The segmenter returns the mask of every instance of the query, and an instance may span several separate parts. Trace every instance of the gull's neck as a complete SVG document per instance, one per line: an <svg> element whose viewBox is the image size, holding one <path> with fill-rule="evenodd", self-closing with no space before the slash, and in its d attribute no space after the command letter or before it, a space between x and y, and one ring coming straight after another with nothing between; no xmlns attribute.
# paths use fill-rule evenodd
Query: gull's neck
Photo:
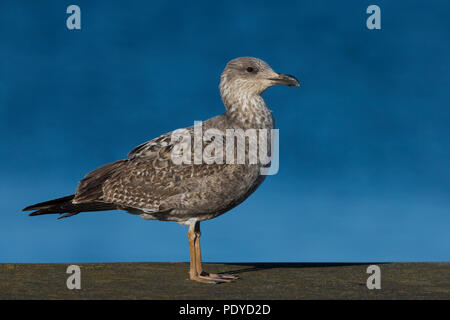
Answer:
<svg viewBox="0 0 450 320"><path fill-rule="evenodd" d="M244 129L271 129L274 127L274 123L271 110L267 106L263 98L258 94L251 94L243 92L228 90L221 90L221 96L226 109L226 114L229 120L233 123Z"/></svg>

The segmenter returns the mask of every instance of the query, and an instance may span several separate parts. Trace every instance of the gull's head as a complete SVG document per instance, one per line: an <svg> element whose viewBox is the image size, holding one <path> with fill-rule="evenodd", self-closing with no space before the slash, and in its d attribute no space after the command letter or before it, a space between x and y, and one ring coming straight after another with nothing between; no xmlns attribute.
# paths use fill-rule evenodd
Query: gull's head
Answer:
<svg viewBox="0 0 450 320"><path fill-rule="evenodd" d="M255 94L260 95L268 88L277 84L289 86L298 86L300 85L297 79L291 75L275 72L267 63L260 59L251 57L241 57L232 60L227 64L221 76L220 87L222 95L227 95L231 93L249 95Z"/></svg>

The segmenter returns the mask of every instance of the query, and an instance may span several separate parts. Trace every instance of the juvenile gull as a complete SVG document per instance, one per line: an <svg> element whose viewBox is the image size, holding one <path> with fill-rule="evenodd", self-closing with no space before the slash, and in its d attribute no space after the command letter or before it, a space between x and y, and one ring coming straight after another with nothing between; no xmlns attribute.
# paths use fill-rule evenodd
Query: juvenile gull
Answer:
<svg viewBox="0 0 450 320"><path fill-rule="evenodd" d="M172 131L138 146L129 153L127 159L107 164L89 173L80 181L75 194L61 198L29 206L24 211L36 210L30 216L46 214L65 214L58 218L69 217L83 212L121 209L133 214L139 214L142 218L177 222L189 226L188 236L190 249L190 280L209 283L229 282L237 278L233 275L208 273L202 270L200 244L200 222L217 217L235 207L252 194L265 178L260 169L264 164L259 161L253 164L247 161L243 164L225 162L208 164L204 162L197 164L193 162L174 163L171 154L179 142L172 139ZM271 112L260 95L268 88L277 84L292 86L299 86L298 80L293 76L274 72L268 64L260 59L249 57L242 57L229 61L220 78L220 93L227 112L202 123L203 132L213 128L224 132L228 129L274 129L274 122ZM194 135L194 127L188 127L186 131ZM212 141L203 141L203 147L207 146Z"/></svg>

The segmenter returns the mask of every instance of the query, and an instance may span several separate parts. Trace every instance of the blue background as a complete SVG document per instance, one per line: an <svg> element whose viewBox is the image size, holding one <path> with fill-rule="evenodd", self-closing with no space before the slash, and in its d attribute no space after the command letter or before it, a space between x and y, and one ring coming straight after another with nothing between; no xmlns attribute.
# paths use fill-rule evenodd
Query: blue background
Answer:
<svg viewBox="0 0 450 320"><path fill-rule="evenodd" d="M202 224L202 247L205 261L448 261L450 257L450 152L450 62L450 1L303 1L299 2L125 1L1 1L0 8L0 262L181 261L188 261L187 228L174 223L144 220L120 211L80 214L72 218L55 221L56 215L29 217L20 210L27 205L74 193L78 181L88 172L103 164L123 158L135 146L173 129L192 125L195 120L205 120L224 111L218 91L219 76L227 61L238 56L254 56L264 59L277 71L296 75L302 83L302 88L273 87L263 95L273 111L280 134L280 172L267 179L257 192L244 203L227 214ZM69 31L66 27L66 7L78 3L82 12L82 31ZM366 28L366 9L371 3L381 6L382 30L371 31Z"/></svg>

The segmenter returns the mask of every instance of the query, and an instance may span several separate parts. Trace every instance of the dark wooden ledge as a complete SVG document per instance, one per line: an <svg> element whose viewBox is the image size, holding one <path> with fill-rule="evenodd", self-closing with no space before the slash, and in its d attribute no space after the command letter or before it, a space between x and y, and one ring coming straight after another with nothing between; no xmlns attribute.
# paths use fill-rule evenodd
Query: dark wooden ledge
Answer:
<svg viewBox="0 0 450 320"><path fill-rule="evenodd" d="M55 264L0 264L0 299L450 299L450 263L262 263L233 263L227 264L205 263L205 270L212 272L225 272L238 274L240 279L232 283L213 285L198 283L188 280L188 263L73 263L81 267L81 290L67 290L66 281L69 276L65 271L70 264L57 263ZM381 290L369 290L365 284L369 275L365 272L369 264L377 264L381 269Z"/></svg>

